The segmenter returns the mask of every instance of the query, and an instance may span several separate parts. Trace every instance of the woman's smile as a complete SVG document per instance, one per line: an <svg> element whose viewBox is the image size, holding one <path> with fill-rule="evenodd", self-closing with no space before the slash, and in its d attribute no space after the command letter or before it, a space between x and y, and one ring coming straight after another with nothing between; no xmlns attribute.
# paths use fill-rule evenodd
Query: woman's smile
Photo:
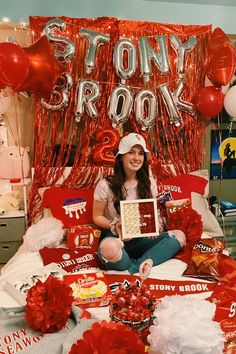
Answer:
<svg viewBox="0 0 236 354"><path fill-rule="evenodd" d="M125 170L129 170L136 171L140 169L142 167L144 159L144 151L142 147L138 145L135 145L130 151L122 156L123 165Z"/></svg>

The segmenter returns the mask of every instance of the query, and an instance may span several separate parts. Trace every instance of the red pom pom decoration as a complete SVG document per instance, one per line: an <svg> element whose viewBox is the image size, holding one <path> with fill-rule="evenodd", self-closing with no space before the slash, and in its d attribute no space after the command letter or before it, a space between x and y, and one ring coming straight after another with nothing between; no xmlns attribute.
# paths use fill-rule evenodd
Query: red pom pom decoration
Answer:
<svg viewBox="0 0 236 354"><path fill-rule="evenodd" d="M25 318L30 328L43 333L52 333L61 330L66 324L68 318L71 312L71 307L73 299L72 295L72 291L70 287L66 285L63 281L56 278L50 275L44 283L39 280L34 286L29 289L26 300L26 313Z"/></svg>
<svg viewBox="0 0 236 354"><path fill-rule="evenodd" d="M168 222L168 229L170 230L177 229L183 231L185 234L187 242L191 243L191 244L201 239L201 235L203 231L203 223L201 217L201 215L196 211L190 207L184 207L177 210L171 214L170 215Z"/></svg>
<svg viewBox="0 0 236 354"><path fill-rule="evenodd" d="M140 354L145 354L145 346L139 337L137 333L130 328L120 323L117 324L112 322L108 322L104 320L98 324L98 322L94 323L90 329L84 332L83 338L74 343L70 349L69 354L93 354L95 353L100 354L104 353L115 354L131 353Z"/></svg>

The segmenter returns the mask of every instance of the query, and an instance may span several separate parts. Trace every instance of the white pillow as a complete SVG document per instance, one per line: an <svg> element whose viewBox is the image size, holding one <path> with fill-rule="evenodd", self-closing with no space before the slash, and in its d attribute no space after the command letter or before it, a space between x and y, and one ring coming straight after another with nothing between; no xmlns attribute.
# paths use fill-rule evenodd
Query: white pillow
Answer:
<svg viewBox="0 0 236 354"><path fill-rule="evenodd" d="M189 173L200 177L201 177L207 180L207 184L205 188L204 194L202 195L195 192L191 192L191 200L193 209L194 209L201 215L203 223L203 231L207 234L212 237L218 237L223 236L223 232L216 218L209 208L209 204L207 199L209 194L209 175L208 170L204 169L206 170L200 170Z"/></svg>

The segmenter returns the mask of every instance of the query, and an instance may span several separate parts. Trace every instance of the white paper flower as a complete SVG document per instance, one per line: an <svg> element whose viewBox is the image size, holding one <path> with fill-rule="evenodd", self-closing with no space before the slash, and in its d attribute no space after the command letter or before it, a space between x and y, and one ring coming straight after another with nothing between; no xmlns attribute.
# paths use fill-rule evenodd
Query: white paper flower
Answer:
<svg viewBox="0 0 236 354"><path fill-rule="evenodd" d="M148 342L150 343L149 352L151 354L223 354L224 340L223 333L218 322L212 321L215 311L215 304L202 300L195 299L178 295L173 296L167 296L163 298L162 302L155 311L154 314L156 317L153 324L150 328L150 333L148 337Z"/></svg>

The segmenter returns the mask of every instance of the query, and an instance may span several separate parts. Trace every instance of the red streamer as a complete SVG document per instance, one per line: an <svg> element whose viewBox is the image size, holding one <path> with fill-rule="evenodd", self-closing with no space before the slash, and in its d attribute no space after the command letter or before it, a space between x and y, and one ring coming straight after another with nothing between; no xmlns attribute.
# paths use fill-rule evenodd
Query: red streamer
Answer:
<svg viewBox="0 0 236 354"><path fill-rule="evenodd" d="M113 64L113 48L121 36L131 39L138 49L138 37L147 36L151 45L157 49L156 38L157 34L166 34L168 39L168 53L171 66L175 69L176 54L170 44L168 34L176 34L181 41L187 41L190 35L196 36L197 42L195 47L187 57L185 65L185 83L188 90L184 90L183 99L189 102L194 102L199 89L203 87L205 72L206 46L211 32L211 26L203 26L191 25L187 26L162 24L152 22L119 20L114 18L104 18L91 19L58 17L66 22L66 32L57 34L68 38L76 44L76 54L70 64L64 64L66 71L71 73L74 83L73 87L70 91L69 104L64 111L54 112L45 110L38 102L36 109L34 159L34 177L33 184L30 194L29 218L30 222L34 221L42 211L39 204L38 187L53 186L63 173L73 146L75 146L74 162L70 174L64 182L63 186L74 188L83 187L88 188L95 185L99 178L111 172L111 167L95 165L92 157L95 137L98 128L113 129L107 113L107 109L111 92L119 82ZM159 103L159 110L156 124L144 133L136 120L133 110L123 127L123 131L134 131L144 135L152 152L150 161L152 170L155 177L160 180L171 176L173 173L169 165L172 164L177 175L199 169L202 165L204 154L205 119L197 119L197 115L192 116L181 112L183 120L181 127L177 127L169 121L165 106L157 90L157 86L165 82L173 93L179 79L176 69L171 71L169 75L162 75L157 68L153 68L153 75L148 83L143 82L139 67L134 76L127 81L127 85L134 95L145 87L151 89L156 93ZM73 110L73 104L75 100L75 88L79 79L97 80L100 86L101 98L95 103L100 116L95 121L85 113L80 122L75 122ZM87 28L101 33L110 35L110 43L99 47L97 53L95 69L88 75L85 70L85 59L87 52L87 40L78 34L81 28ZM30 27L34 34L34 41L41 37L46 24L53 17L30 17ZM59 153L55 154L55 146L59 146Z"/></svg>

